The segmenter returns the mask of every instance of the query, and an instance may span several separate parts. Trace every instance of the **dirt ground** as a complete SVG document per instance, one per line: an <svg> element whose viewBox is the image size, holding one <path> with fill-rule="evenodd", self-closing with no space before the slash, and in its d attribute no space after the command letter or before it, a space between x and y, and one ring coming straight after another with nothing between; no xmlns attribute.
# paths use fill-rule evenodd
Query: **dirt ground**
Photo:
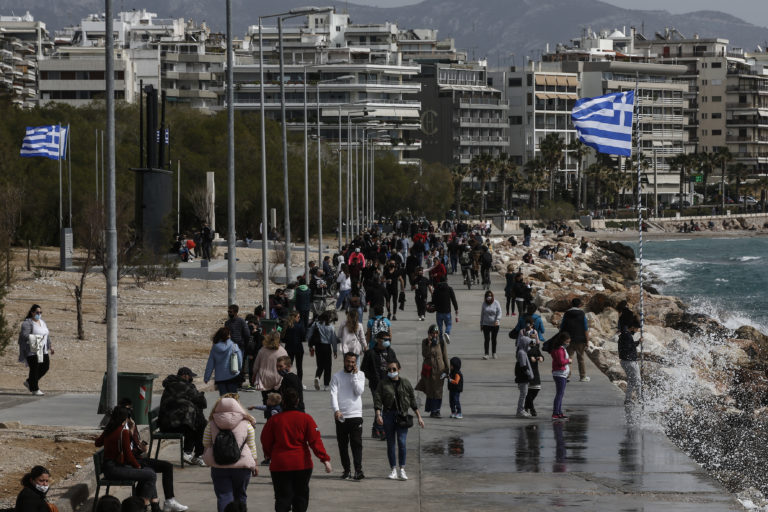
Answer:
<svg viewBox="0 0 768 512"><path fill-rule="evenodd" d="M6 299L5 314L14 337L0 358L0 391L24 392L23 383L27 375L27 367L18 361L17 332L31 305L39 303L50 332L55 354L51 356L50 372L40 381L42 391L99 392L106 365L105 282L102 273L92 273L87 278L84 296L84 320L85 340L77 340L76 309L72 289L80 277L79 273L54 270L58 260L58 247L31 252L31 271L26 270L26 250L15 252L13 284ZM119 371L153 373L161 376L155 383L158 387L163 378L186 365L202 376L208 356L211 335L226 320L227 280L210 281L191 279L179 279L148 283L139 288L131 277L124 277L119 284L118 315ZM22 435L16 430L0 429L0 509L14 499L20 488L18 482L32 460L50 467L58 483L90 457L95 449L91 443L57 442L56 437L64 433L41 429ZM242 315L252 312L261 296L261 284L238 280L238 298ZM238 259L254 262L260 255L260 251L238 248ZM199 378L198 389L212 388L212 383L206 387Z"/></svg>

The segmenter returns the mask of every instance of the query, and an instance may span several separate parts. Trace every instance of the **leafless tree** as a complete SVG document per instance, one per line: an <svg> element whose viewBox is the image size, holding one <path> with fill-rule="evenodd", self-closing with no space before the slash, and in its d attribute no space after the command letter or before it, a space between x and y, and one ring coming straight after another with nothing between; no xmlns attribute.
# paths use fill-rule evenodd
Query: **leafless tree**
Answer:
<svg viewBox="0 0 768 512"><path fill-rule="evenodd" d="M0 245L5 261L5 286L10 284L12 275L11 262L11 248L15 239L16 233L21 222L21 214L24 198L23 189L15 184L9 183L5 183L0 189Z"/></svg>

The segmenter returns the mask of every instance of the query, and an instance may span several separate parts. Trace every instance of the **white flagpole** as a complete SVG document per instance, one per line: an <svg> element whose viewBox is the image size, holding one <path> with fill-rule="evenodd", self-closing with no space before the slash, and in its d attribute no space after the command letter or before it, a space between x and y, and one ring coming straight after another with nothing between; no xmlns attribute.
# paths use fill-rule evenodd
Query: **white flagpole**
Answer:
<svg viewBox="0 0 768 512"><path fill-rule="evenodd" d="M643 375L644 357L643 353L644 317L643 269L643 225L642 202L642 191L640 158L641 140L642 133L640 127L640 115L638 112L637 106L640 100L638 95L639 81L639 73L636 73L636 82L634 94L633 115L633 123L637 130L637 149L635 152L635 162L637 174L637 196L638 218L639 248L639 292L640 298L639 302L640 308L640 395L641 408L643 406L644 388L642 379Z"/></svg>
<svg viewBox="0 0 768 512"><path fill-rule="evenodd" d="M68 123L66 134L66 154L65 156L68 162L68 175L69 213L69 228L72 229L72 182L71 184L72 177L71 154L70 131L70 126Z"/></svg>
<svg viewBox="0 0 768 512"><path fill-rule="evenodd" d="M59 227L61 232L63 225L63 201L62 197L63 193L62 180L62 166L61 157L62 153L61 128L61 123L58 126L58 153L59 175Z"/></svg>

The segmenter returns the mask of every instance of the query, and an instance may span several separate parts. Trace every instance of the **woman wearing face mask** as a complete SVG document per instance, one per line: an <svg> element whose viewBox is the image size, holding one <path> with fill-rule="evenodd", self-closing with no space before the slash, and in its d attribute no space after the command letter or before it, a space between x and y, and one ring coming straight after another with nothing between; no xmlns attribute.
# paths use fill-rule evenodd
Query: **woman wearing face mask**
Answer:
<svg viewBox="0 0 768 512"><path fill-rule="evenodd" d="M361 368L369 384L369 389L374 396L380 382L387 379L388 366L398 360L395 352L391 345L391 335L388 330L376 333L376 341L373 347L365 352ZM372 438L383 440L387 438L382 426L374 420L372 427Z"/></svg>
<svg viewBox="0 0 768 512"><path fill-rule="evenodd" d="M408 480L405 470L406 458L406 446L408 427L399 425L398 418L408 414L412 409L416 416L420 427L424 429L424 423L419 411L411 383L404 377L400 376L401 367L398 360L387 364L387 378L380 381L374 395L375 421L384 428L386 434L388 459L391 469L388 479ZM397 454L395 449L397 444Z"/></svg>
<svg viewBox="0 0 768 512"><path fill-rule="evenodd" d="M21 482L23 488L17 497L14 510L18 512L49 512L52 510L59 510L52 504L48 503L46 496L49 488L50 476L49 470L42 466L35 466L26 474L22 477Z"/></svg>
<svg viewBox="0 0 768 512"><path fill-rule="evenodd" d="M493 292L489 290L485 292L484 300L481 308L480 325L484 340L484 354L483 359L488 360L492 355L493 359L497 359L497 337L502 316L502 310L499 302L495 300ZM492 351L489 353L489 344Z"/></svg>
<svg viewBox="0 0 768 512"><path fill-rule="evenodd" d="M437 326L433 324L428 328L428 337L422 340L422 350L423 362L420 378L415 389L426 393L425 411L430 413L430 417L439 418L442 401L443 387L443 379L447 375L449 367L446 344L440 338Z"/></svg>
<svg viewBox="0 0 768 512"><path fill-rule="evenodd" d="M33 395L40 396L45 394L38 388L39 380L48 372L50 364L49 356L54 354L47 325L42 318L42 308L35 303L30 309L22 325L18 341L19 347L19 362L24 362L29 368L28 378L23 384Z"/></svg>

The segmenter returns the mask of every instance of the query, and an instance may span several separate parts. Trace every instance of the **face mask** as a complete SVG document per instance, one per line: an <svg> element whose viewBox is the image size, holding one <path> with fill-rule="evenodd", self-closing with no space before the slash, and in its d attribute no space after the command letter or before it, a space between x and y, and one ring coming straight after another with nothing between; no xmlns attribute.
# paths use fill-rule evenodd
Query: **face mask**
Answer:
<svg viewBox="0 0 768 512"><path fill-rule="evenodd" d="M35 484L35 488L39 491L43 493L47 493L49 486L47 485L41 485Z"/></svg>
<svg viewBox="0 0 768 512"><path fill-rule="evenodd" d="M41 318L41 314L35 314L34 316L34 320L39 321Z"/></svg>
<svg viewBox="0 0 768 512"><path fill-rule="evenodd" d="M283 377L284 377L291 372L287 371L289 370L281 369L282 370L278 370L278 374Z"/></svg>
<svg viewBox="0 0 768 512"><path fill-rule="evenodd" d="M394 379L398 377L399 373L399 372L395 371L397 372L388 372L387 375L390 379Z"/></svg>
<svg viewBox="0 0 768 512"><path fill-rule="evenodd" d="M387 340L382 343L382 345L385 349L386 348L390 347L391 343L389 340Z"/></svg>
<svg viewBox="0 0 768 512"><path fill-rule="evenodd" d="M490 298L486 298L486 303L491 304L493 301L493 299L489 297Z"/></svg>
<svg viewBox="0 0 768 512"><path fill-rule="evenodd" d="M233 319L235 316L235 314L233 313L228 313L228 317L231 319Z"/></svg>

